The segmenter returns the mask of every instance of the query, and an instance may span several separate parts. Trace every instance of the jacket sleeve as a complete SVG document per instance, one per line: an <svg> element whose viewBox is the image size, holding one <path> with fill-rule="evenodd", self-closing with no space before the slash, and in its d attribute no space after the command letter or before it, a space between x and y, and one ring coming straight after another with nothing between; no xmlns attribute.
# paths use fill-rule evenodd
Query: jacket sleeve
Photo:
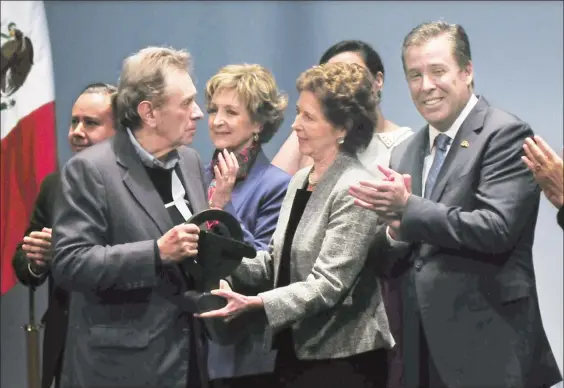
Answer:
<svg viewBox="0 0 564 388"><path fill-rule="evenodd" d="M273 252L273 241L271 241L267 250L257 251L256 258L243 258L241 263L226 280L230 283L232 288L237 292L247 294L255 294L261 291L272 289L274 283Z"/></svg>
<svg viewBox="0 0 564 388"><path fill-rule="evenodd" d="M483 156L478 186L474 197L475 205L473 211L464 211L460 208L440 203L413 195L409 199L401 221L401 231L402 239L409 242L422 242L445 248L460 250L467 249L489 254L503 253L513 248L525 226L534 215L539 201L540 191L535 182L532 174L521 160L523 141L534 134L527 124L519 122L501 127L491 138Z"/></svg>
<svg viewBox="0 0 564 388"><path fill-rule="evenodd" d="M274 183L269 182L270 188L260 197L260 201L256 205L258 208L256 215L254 231L252 232L247 229L241 219L240 220L230 200L223 210L228 212L238 220L242 228L244 239L246 243L254 245L255 249L264 251L268 250L269 243L276 228L278 218L282 204L286 194L290 176L285 176L277 179Z"/></svg>
<svg viewBox="0 0 564 388"><path fill-rule="evenodd" d="M311 316L332 308L347 295L365 265L369 247L376 232L378 217L373 211L354 205L354 200L348 193L348 186L339 191L332 201L331 211L320 251L311 271L305 280L258 294L262 298L269 326L275 331Z"/></svg>
<svg viewBox="0 0 564 388"><path fill-rule="evenodd" d="M55 252L53 261L52 272L55 282L64 288L71 290L105 291L109 289L128 290L154 286L157 281L157 259L154 248L155 240L142 241L115 245L111 245L110 235L111 227L107 204L109 200L105 183L100 172L92 163L77 155L66 163L61 175L61 193L55 207L55 216L53 232L53 239Z"/></svg>
<svg viewBox="0 0 564 388"><path fill-rule="evenodd" d="M51 228L51 217L53 204L49 201L54 197L53 193L57 190L59 174L53 174L47 176L41 184L39 193L36 199L31 219L24 236L29 236L31 232L40 231L46 227ZM48 277L49 271L48 266L40 273L33 275L29 270L29 261L25 253L22 248L23 240L17 247L14 255L12 261L13 268L17 277L22 284L31 287L37 287L43 284Z"/></svg>

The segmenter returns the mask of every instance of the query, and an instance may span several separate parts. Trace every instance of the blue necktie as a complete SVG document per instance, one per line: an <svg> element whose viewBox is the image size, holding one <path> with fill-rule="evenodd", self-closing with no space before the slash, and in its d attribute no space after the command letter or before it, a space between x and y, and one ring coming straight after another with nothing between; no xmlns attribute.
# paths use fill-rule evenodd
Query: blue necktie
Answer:
<svg viewBox="0 0 564 388"><path fill-rule="evenodd" d="M446 135L442 133L436 137L434 141L435 148L435 155L430 169L426 180L424 196L425 198L429 198L431 194L441 168L445 159L447 151L447 147L452 139Z"/></svg>

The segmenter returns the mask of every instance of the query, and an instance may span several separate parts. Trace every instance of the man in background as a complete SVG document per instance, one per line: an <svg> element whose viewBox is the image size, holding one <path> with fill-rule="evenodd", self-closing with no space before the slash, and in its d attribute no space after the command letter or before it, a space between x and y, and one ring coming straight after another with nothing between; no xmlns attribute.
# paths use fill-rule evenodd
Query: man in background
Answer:
<svg viewBox="0 0 564 388"><path fill-rule="evenodd" d="M12 261L13 268L20 282L29 287L37 288L48 279L49 302L47 310L42 319L45 328L42 351L42 388L49 388L55 379L55 388L59 388L63 349L67 326L68 294L63 290L54 286L50 272L52 253L51 241L54 203L58 192L60 177L58 171L46 176L41 185L30 223L22 243L18 246ZM111 103L111 96L116 90L115 86L102 83L94 83L87 86L79 95L72 108L70 129L68 135L68 142L74 154L86 148L114 135L115 131Z"/></svg>

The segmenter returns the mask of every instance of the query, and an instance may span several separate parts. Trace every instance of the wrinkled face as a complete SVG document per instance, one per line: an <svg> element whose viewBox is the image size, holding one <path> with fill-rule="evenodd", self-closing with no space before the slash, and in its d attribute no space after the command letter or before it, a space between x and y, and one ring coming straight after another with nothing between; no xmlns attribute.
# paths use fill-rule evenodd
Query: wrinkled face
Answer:
<svg viewBox="0 0 564 388"><path fill-rule="evenodd" d="M314 93L307 91L301 91L296 108L296 117L292 127L298 138L300 152L304 155L312 157L314 161L321 160L328 155L335 155L338 151L338 145L337 140L341 137L345 136L346 132L341 129L337 129L326 119L321 105Z"/></svg>
<svg viewBox="0 0 564 388"><path fill-rule="evenodd" d="M154 119L151 123L160 139L164 142L164 147L174 149L184 145L188 145L192 143L196 130L197 121L203 117L203 113L195 101L196 93L196 89L188 72L175 69L171 69L166 74L166 81L165 100L162 105L153 109Z"/></svg>
<svg viewBox="0 0 564 388"><path fill-rule="evenodd" d="M216 149L227 149L231 151L239 151L251 144L253 135L261 131L260 125L252 121L245 104L237 93L235 89L221 89L216 90L208 106L208 124L210 133L210 137Z"/></svg>
<svg viewBox="0 0 564 388"><path fill-rule="evenodd" d="M353 63L368 69L362 57L359 53L350 51L340 53L329 59L327 63L346 63L348 64ZM382 73L378 72L377 76L376 76L374 85L374 89L376 93L382 90L384 81L384 77Z"/></svg>
<svg viewBox="0 0 564 388"><path fill-rule="evenodd" d="M412 46L407 49L404 56L405 71L412 99L417 109L429 124L441 131L448 130L465 106L471 95L471 85L473 77L473 68L471 62L463 69L460 68L454 56L452 43L446 35L440 35L419 46Z"/></svg>
<svg viewBox="0 0 564 388"><path fill-rule="evenodd" d="M76 153L101 141L115 134L111 104L111 98L108 93L86 93L79 96L72 109L71 118L71 122L68 137L69 143L73 152Z"/></svg>

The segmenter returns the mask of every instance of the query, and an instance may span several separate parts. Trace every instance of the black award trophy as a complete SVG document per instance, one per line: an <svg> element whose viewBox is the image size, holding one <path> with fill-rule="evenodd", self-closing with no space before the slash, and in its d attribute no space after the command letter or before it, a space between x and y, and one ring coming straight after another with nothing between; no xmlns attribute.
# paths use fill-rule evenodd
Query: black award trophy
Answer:
<svg viewBox="0 0 564 388"><path fill-rule="evenodd" d="M192 301L198 313L202 313L222 308L228 303L223 297L211 294L210 291L219 287L219 281L229 276L240 264L243 258L256 258L256 251L254 247L244 242L242 230L238 220L223 210L209 209L192 216L186 223L197 224L200 228L197 257L185 260L181 265L184 271L188 273L194 281L194 290L187 291L184 296ZM221 318L207 318L203 320L209 337L213 341L223 345L233 343L239 337L232 327ZM215 225L210 230L207 226L210 222Z"/></svg>

